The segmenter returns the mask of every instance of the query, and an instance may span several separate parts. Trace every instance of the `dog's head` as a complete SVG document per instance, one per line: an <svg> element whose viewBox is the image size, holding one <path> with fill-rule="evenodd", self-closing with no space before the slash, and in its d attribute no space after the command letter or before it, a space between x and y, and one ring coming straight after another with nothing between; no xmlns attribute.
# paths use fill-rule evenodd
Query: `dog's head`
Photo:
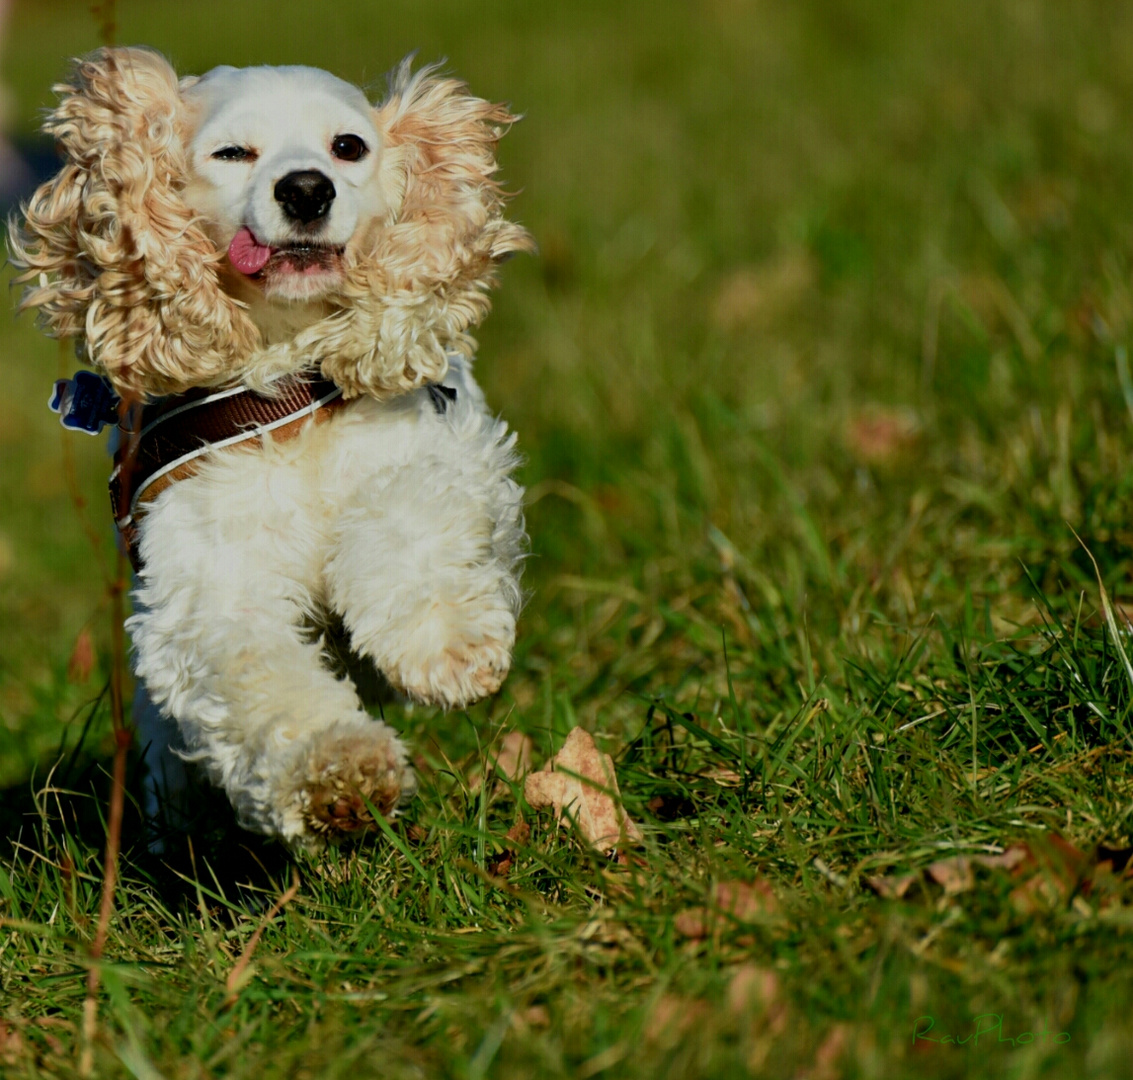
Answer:
<svg viewBox="0 0 1133 1080"><path fill-rule="evenodd" d="M223 67L182 85L182 95L196 120L186 144L188 174L182 197L201 217L202 227L219 249L228 253L226 268L238 292L251 302L312 302L338 291L345 279L346 249L350 245L353 258L363 257L376 229L388 221L396 193L382 167L390 153L372 108L361 91L324 71L301 67L262 67L246 69Z"/></svg>
<svg viewBox="0 0 1133 1080"><path fill-rule="evenodd" d="M442 378L448 351L471 352L468 330L484 317L497 262L532 245L527 232L502 218L504 197L495 178L495 143L512 118L506 108L471 97L462 83L403 64L391 77L388 96L373 107L360 90L321 70L303 67L218 68L202 77L180 80L162 56L145 49L116 47L79 61L44 127L59 143L66 162L58 175L41 187L9 230L13 260L27 284L21 306L40 308L42 326L53 336L78 338L121 393L140 397L239 380L259 386L278 373L316 366L351 394L383 396Z"/></svg>

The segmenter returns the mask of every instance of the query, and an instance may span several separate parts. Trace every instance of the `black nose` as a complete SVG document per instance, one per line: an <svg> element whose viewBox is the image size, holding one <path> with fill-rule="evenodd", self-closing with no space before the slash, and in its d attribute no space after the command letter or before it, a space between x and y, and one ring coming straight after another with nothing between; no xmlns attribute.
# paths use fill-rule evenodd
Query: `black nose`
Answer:
<svg viewBox="0 0 1133 1080"><path fill-rule="evenodd" d="M327 216L336 193L333 183L317 169L290 172L277 182L274 189L274 197L288 217L305 225Z"/></svg>

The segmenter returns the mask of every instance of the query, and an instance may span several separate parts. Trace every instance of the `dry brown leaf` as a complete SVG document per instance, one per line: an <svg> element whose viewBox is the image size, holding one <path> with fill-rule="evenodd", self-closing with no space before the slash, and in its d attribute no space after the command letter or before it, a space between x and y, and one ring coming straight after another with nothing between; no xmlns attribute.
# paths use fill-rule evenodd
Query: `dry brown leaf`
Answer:
<svg viewBox="0 0 1133 1080"><path fill-rule="evenodd" d="M666 993L658 999L643 1027L642 1035L647 1042L660 1044L664 1048L675 1046L679 1039L695 1025L705 1018L708 1012L708 1005L704 1002Z"/></svg>
<svg viewBox="0 0 1133 1080"><path fill-rule="evenodd" d="M534 747L533 741L524 733L517 731L511 731L503 738L500 750L494 761L494 768L501 775L512 781L517 781L531 771Z"/></svg>
<svg viewBox="0 0 1133 1080"><path fill-rule="evenodd" d="M712 890L709 907L694 907L679 913L674 919L674 928L679 935L696 940L707 937L711 930L723 930L734 922L744 924L753 922L778 912L778 901L769 883L760 878L751 883L733 881L717 883Z"/></svg>
<svg viewBox="0 0 1133 1080"><path fill-rule="evenodd" d="M541 771L528 774L525 783L525 796L532 809L552 807L557 821L561 823L567 818L574 822L583 838L599 851L607 852L628 841L641 842L642 834L623 809L611 757L599 751L589 733L576 726L569 734L561 750Z"/></svg>
<svg viewBox="0 0 1133 1080"><path fill-rule="evenodd" d="M527 844L530 837L530 826L520 818L505 834L505 839L509 842L501 856L488 864L487 868L492 875L499 877L506 877L514 864L517 852L516 848Z"/></svg>
<svg viewBox="0 0 1133 1080"><path fill-rule="evenodd" d="M718 882L713 891L712 903L716 910L742 923L756 921L762 916L774 914L778 911L778 901L769 883L761 878L749 883L736 881Z"/></svg>
<svg viewBox="0 0 1133 1080"><path fill-rule="evenodd" d="M17 1065L23 1056L24 1045L22 1037L17 1027L13 1024L6 1022L0 1022L0 1063L13 1066Z"/></svg>
<svg viewBox="0 0 1133 1080"><path fill-rule="evenodd" d="M939 860L929 865L926 870L928 877L943 887L947 895L953 895L967 891L974 886L974 876L970 859L965 856L955 856L950 858Z"/></svg>
<svg viewBox="0 0 1133 1080"><path fill-rule="evenodd" d="M679 935L697 940L706 937L708 932L708 913L705 907L695 907L679 913L674 919L674 928Z"/></svg>
<svg viewBox="0 0 1133 1080"><path fill-rule="evenodd" d="M1049 833L1026 845L1028 858L1020 860L1011 875L1017 879L1030 874L1011 894L1011 901L1018 911L1027 915L1041 908L1061 906L1084 884L1088 884L1095 868L1090 865L1090 857L1055 833Z"/></svg>
<svg viewBox="0 0 1133 1080"><path fill-rule="evenodd" d="M1018 866L1031 858L1029 847L1024 844L1013 844L1004 852L992 855L978 855L972 857L972 861L983 867L994 869L1014 870Z"/></svg>
<svg viewBox="0 0 1133 1080"><path fill-rule="evenodd" d="M920 432L919 424L914 414L906 410L893 410L874 406L852 419L846 431L846 441L853 456L865 464L887 464L912 449L918 440Z"/></svg>
<svg viewBox="0 0 1133 1080"><path fill-rule="evenodd" d="M942 885L946 895L957 895L975 887L975 866L1004 872L1019 883L1010 894L1012 904L1021 912L1029 913L1041 908L1064 904L1078 892L1088 896L1097 880L1104 891L1110 892L1109 882L1101 883L1114 865L1127 866L1130 854L1118 849L1098 848L1091 857L1055 833L1049 833L1025 843L1014 843L1001 853L995 854L953 857L933 862L923 872L896 876L867 878L865 884L876 894L886 899L902 898L913 884L923 880Z"/></svg>
<svg viewBox="0 0 1133 1080"><path fill-rule="evenodd" d="M782 1004L779 1000L780 987L777 975L772 971L760 968L751 963L745 963L738 967L729 983L726 993L726 1010L734 1017L740 1017L758 1007L767 1012L771 1012L774 1007L782 1011Z"/></svg>
<svg viewBox="0 0 1133 1080"><path fill-rule="evenodd" d="M547 1028L550 1024L550 1014L545 1005L535 1004L515 1014L515 1020L533 1028Z"/></svg>
<svg viewBox="0 0 1133 1080"><path fill-rule="evenodd" d="M513 843L521 846L527 844L530 838L530 827L526 822L521 819L512 826L505 835L506 839Z"/></svg>
<svg viewBox="0 0 1133 1080"><path fill-rule="evenodd" d="M705 771L700 774L706 779L710 779L720 786L725 787L732 787L739 786L742 782L742 778L739 773L732 769L720 767L722 768L713 768Z"/></svg>
<svg viewBox="0 0 1133 1080"><path fill-rule="evenodd" d="M908 873L908 874L886 877L875 876L866 879L865 884L877 895L885 899L902 899L911 886L920 880L921 875L917 873Z"/></svg>
<svg viewBox="0 0 1133 1080"><path fill-rule="evenodd" d="M845 1052L850 1030L848 1024L836 1023L831 1028L816 1051L813 1067L804 1073L806 1080L835 1080L842 1075L837 1063Z"/></svg>

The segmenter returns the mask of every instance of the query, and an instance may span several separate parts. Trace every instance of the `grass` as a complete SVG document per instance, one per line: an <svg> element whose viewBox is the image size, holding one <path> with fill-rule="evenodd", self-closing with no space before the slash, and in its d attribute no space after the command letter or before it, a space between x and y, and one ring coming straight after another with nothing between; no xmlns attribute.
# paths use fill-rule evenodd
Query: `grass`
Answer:
<svg viewBox="0 0 1133 1080"><path fill-rule="evenodd" d="M420 754L421 794L402 820L358 848L300 863L234 828L214 805L195 834L156 858L141 847L136 809L128 808L122 878L103 966L96 1077L853 1077L1118 1077L1133 1051L1133 895L1110 850L1133 844L1132 644L1122 617L1133 599L1131 335L1133 12L1102 0L957 3L712 0L700 4L334 3L147 5L121 0L119 39L161 46L188 72L220 63L313 62L365 82L415 47L528 115L501 145L504 168L543 253L511 264L481 340L480 378L526 450L531 593L512 675L498 699L462 715L387 707ZM7 846L0 851L0 1064L4 1077L74 1076L89 953L97 918L111 734L104 693L109 637L102 583L67 489L72 474L94 532L109 547L102 448L71 436L72 469L42 401L64 358L25 322L0 326L0 779ZM604 861L525 804L519 787L482 782L492 749L508 730L529 732L542 762L581 723L615 759L624 803L646 838L629 863ZM65 57L98 43L86 5L47 1L16 7L4 59L16 130L28 134ZM968 882L945 876L939 861L1026 845L1033 855L1026 873L976 865ZM913 1040L920 1016L964 1039L989 1012L1003 1018L997 1037L957 1046ZM92 628L97 661L88 682L68 680L68 657L82 627ZM1057 836L1082 855L1067 870ZM531 827L525 841L507 837L521 816ZM265 920L298 874L298 893Z"/></svg>

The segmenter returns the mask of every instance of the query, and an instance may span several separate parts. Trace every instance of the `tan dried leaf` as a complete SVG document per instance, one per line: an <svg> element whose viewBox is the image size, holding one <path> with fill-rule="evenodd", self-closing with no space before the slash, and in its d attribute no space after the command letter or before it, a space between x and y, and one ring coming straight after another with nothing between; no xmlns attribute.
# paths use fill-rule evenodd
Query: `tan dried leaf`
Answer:
<svg viewBox="0 0 1133 1080"><path fill-rule="evenodd" d="M0 1063L13 1066L17 1065L23 1056L24 1044L22 1037L18 1029L14 1024L4 1021L0 1021Z"/></svg>
<svg viewBox="0 0 1133 1080"><path fill-rule="evenodd" d="M779 1000L780 988L778 977L773 971L761 968L749 962L741 965L737 968L727 988L725 997L727 1010L730 1015L737 1018L758 1009L767 1013L774 1006L783 1006Z"/></svg>
<svg viewBox="0 0 1133 1080"><path fill-rule="evenodd" d="M660 1044L662 1048L671 1048L676 1045L680 1038L708 1016L708 1007L705 1002L672 994L664 994L655 1003L643 1027L642 1034L646 1042Z"/></svg>
<svg viewBox="0 0 1133 1080"><path fill-rule="evenodd" d="M849 1026L843 1023L836 1023L831 1028L816 1051L813 1066L806 1075L808 1080L837 1080L843 1073L839 1067L839 1060L846 1050L850 1031Z"/></svg>
<svg viewBox="0 0 1133 1080"><path fill-rule="evenodd" d="M907 410L895 410L874 406L851 419L846 431L846 441L851 452L856 459L865 464L883 465L893 461L913 448L920 437L920 427L915 415Z"/></svg>
<svg viewBox="0 0 1133 1080"><path fill-rule="evenodd" d="M970 859L965 856L956 856L934 862L927 867L926 872L929 877L944 888L946 894L953 895L967 891L974 886L974 877Z"/></svg>
<svg viewBox="0 0 1133 1080"><path fill-rule="evenodd" d="M679 913L674 919L674 930L682 936L698 940L707 936L708 930L708 911L703 907L695 907Z"/></svg>
<svg viewBox="0 0 1133 1080"><path fill-rule="evenodd" d="M729 768L720 767L707 770L699 774L706 779L710 779L720 786L725 787L734 787L739 786L742 782L742 778L740 774L734 770Z"/></svg>
<svg viewBox="0 0 1133 1080"><path fill-rule="evenodd" d="M911 886L921 879L919 873L909 873L902 875L886 877L876 876L867 878L865 883L875 894L885 899L898 899L903 898Z"/></svg>
<svg viewBox="0 0 1133 1080"><path fill-rule="evenodd" d="M1002 869L1011 871L1021 864L1033 858L1026 844L1013 844L1000 854L973 856L973 861L981 866L992 869Z"/></svg>
<svg viewBox="0 0 1133 1080"><path fill-rule="evenodd" d="M548 1027L551 1021L549 1012L546 1006L541 1004L536 1004L525 1009L514 1015L513 1023L517 1021L529 1027L542 1029Z"/></svg>
<svg viewBox="0 0 1133 1080"><path fill-rule="evenodd" d="M505 838L513 843L521 846L528 844L530 837L530 827L526 822L521 819L514 824L505 834Z"/></svg>
<svg viewBox="0 0 1133 1080"><path fill-rule="evenodd" d="M1018 911L1028 914L1040 909L1063 906L1085 881L1092 879L1091 857L1078 849L1056 833L1048 833L1033 840L1025 846L1025 853L1011 872L1016 879L1029 875L1010 895L1012 903Z"/></svg>
<svg viewBox="0 0 1133 1080"><path fill-rule="evenodd" d="M524 733L517 731L511 731L504 737L494 763L495 770L501 775L512 781L517 781L531 771L534 747L533 741Z"/></svg>
<svg viewBox="0 0 1133 1080"><path fill-rule="evenodd" d="M552 807L557 821L561 823L567 818L574 822L583 838L599 851L609 852L621 843L642 841L642 834L623 809L611 757L599 751L589 733L576 726L569 734L561 750L541 771L528 774L525 783L525 796L532 809Z"/></svg>
<svg viewBox="0 0 1133 1080"><path fill-rule="evenodd" d="M713 908L738 922L745 923L755 921L764 916L775 914L778 910L778 901L769 883L761 878L750 883L736 881L718 882L713 891Z"/></svg>

